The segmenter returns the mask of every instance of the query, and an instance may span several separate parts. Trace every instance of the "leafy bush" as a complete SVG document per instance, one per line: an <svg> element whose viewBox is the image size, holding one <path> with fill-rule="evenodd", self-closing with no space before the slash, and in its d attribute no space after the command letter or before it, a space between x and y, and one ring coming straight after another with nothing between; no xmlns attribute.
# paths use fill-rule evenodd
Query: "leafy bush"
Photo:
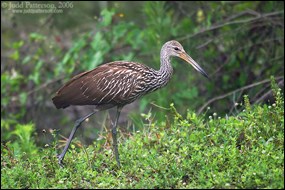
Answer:
<svg viewBox="0 0 285 190"><path fill-rule="evenodd" d="M87 147L76 148L74 140L66 156L64 168L59 167L55 155L56 144L54 142L43 148L36 148L39 156L29 155L24 157L15 155L11 150L12 144L8 143L1 146L2 155L1 160L1 188L127 188L284 188L284 98L278 87L276 89L276 83L272 82L274 94L276 101L271 105L250 105L248 97L244 97L243 107L244 111L235 117L220 117L217 113L210 117L198 116L194 111L188 111L186 117L182 117L171 104L171 122L157 122L151 112L142 116L148 124L144 130L125 136L121 134L119 149L122 168L118 168L112 152L109 134L102 133L103 137L92 145Z"/></svg>

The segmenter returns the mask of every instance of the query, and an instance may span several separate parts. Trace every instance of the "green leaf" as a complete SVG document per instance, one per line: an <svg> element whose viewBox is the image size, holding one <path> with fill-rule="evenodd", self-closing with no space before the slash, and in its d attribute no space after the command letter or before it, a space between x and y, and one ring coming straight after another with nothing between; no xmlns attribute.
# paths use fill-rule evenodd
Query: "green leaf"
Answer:
<svg viewBox="0 0 285 190"><path fill-rule="evenodd" d="M112 20L112 18L115 13L114 11L110 11L106 9L104 9L101 13L102 19L101 24L106 27L107 26L111 24Z"/></svg>
<svg viewBox="0 0 285 190"><path fill-rule="evenodd" d="M27 55L29 56L27 56L23 59L22 64L28 64L26 63L30 62L31 58L31 56Z"/></svg>
<svg viewBox="0 0 285 190"><path fill-rule="evenodd" d="M16 61L18 61L20 56L19 53L19 51L17 50L15 51L11 54L10 53L10 58Z"/></svg>
<svg viewBox="0 0 285 190"><path fill-rule="evenodd" d="M24 42L25 41L21 40L17 42L14 42L12 46L14 48L12 49L17 49L21 48L24 44Z"/></svg>
<svg viewBox="0 0 285 190"><path fill-rule="evenodd" d="M38 41L44 40L46 37L44 35L37 33L31 33L29 36L31 40Z"/></svg>
<svg viewBox="0 0 285 190"><path fill-rule="evenodd" d="M19 98L21 105L25 105L27 100L27 93L26 92L22 92L22 94L21 92L19 96L20 100Z"/></svg>

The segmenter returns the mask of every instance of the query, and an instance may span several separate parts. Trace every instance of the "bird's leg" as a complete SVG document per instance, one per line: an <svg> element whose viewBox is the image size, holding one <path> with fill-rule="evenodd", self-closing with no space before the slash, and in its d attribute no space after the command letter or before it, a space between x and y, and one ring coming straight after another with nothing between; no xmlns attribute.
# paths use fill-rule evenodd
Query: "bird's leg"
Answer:
<svg viewBox="0 0 285 190"><path fill-rule="evenodd" d="M119 154L118 150L117 137L117 125L118 121L121 111L122 107L119 107L118 105L117 110L115 122L112 128L112 132L113 144L114 152L118 166L120 167Z"/></svg>
<svg viewBox="0 0 285 190"><path fill-rule="evenodd" d="M80 118L81 119L76 120L74 127L72 130L72 131L69 137L64 149L61 154L57 156L59 165L62 166L62 162L67 151L71 142L76 131L80 126L83 121L84 121L91 116L97 112L97 110L95 111L91 113L90 113L84 117Z"/></svg>

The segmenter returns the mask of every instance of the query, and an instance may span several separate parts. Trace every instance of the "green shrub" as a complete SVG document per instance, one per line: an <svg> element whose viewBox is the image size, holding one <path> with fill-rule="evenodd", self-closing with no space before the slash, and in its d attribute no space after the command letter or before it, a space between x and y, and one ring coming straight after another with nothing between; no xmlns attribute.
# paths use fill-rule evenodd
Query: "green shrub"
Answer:
<svg viewBox="0 0 285 190"><path fill-rule="evenodd" d="M284 100L283 95L272 79L272 87L274 92L275 102L271 105L251 105L247 96L244 97L244 111L236 116L221 117L216 113L208 117L204 115L200 116L189 110L184 118L176 110L173 103L170 107L170 114L165 122L157 121L151 112L142 115L146 127L140 131L125 135L121 134L119 148L122 168L117 167L110 142L111 137L107 134L102 134L104 138L98 140L88 147L80 146L74 146L77 142L75 138L65 158L65 164L64 168L59 167L55 155L56 145L54 141L44 148L35 147L30 139L32 125L19 125L15 133L18 141L17 146L12 142L1 145L1 188L279 188L284 188ZM25 154L24 151L29 152L28 146L34 149L37 154ZM16 146L20 147L17 155L12 151Z"/></svg>

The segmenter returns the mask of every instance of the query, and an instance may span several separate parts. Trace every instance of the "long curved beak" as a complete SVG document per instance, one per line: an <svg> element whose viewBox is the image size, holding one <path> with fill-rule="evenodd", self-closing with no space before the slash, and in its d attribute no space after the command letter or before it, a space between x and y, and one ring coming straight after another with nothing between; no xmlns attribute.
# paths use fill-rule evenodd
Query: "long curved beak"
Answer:
<svg viewBox="0 0 285 190"><path fill-rule="evenodd" d="M190 64L200 73L207 78L210 79L207 73L193 60L186 52L181 52L183 53L180 53L179 57L181 58Z"/></svg>

